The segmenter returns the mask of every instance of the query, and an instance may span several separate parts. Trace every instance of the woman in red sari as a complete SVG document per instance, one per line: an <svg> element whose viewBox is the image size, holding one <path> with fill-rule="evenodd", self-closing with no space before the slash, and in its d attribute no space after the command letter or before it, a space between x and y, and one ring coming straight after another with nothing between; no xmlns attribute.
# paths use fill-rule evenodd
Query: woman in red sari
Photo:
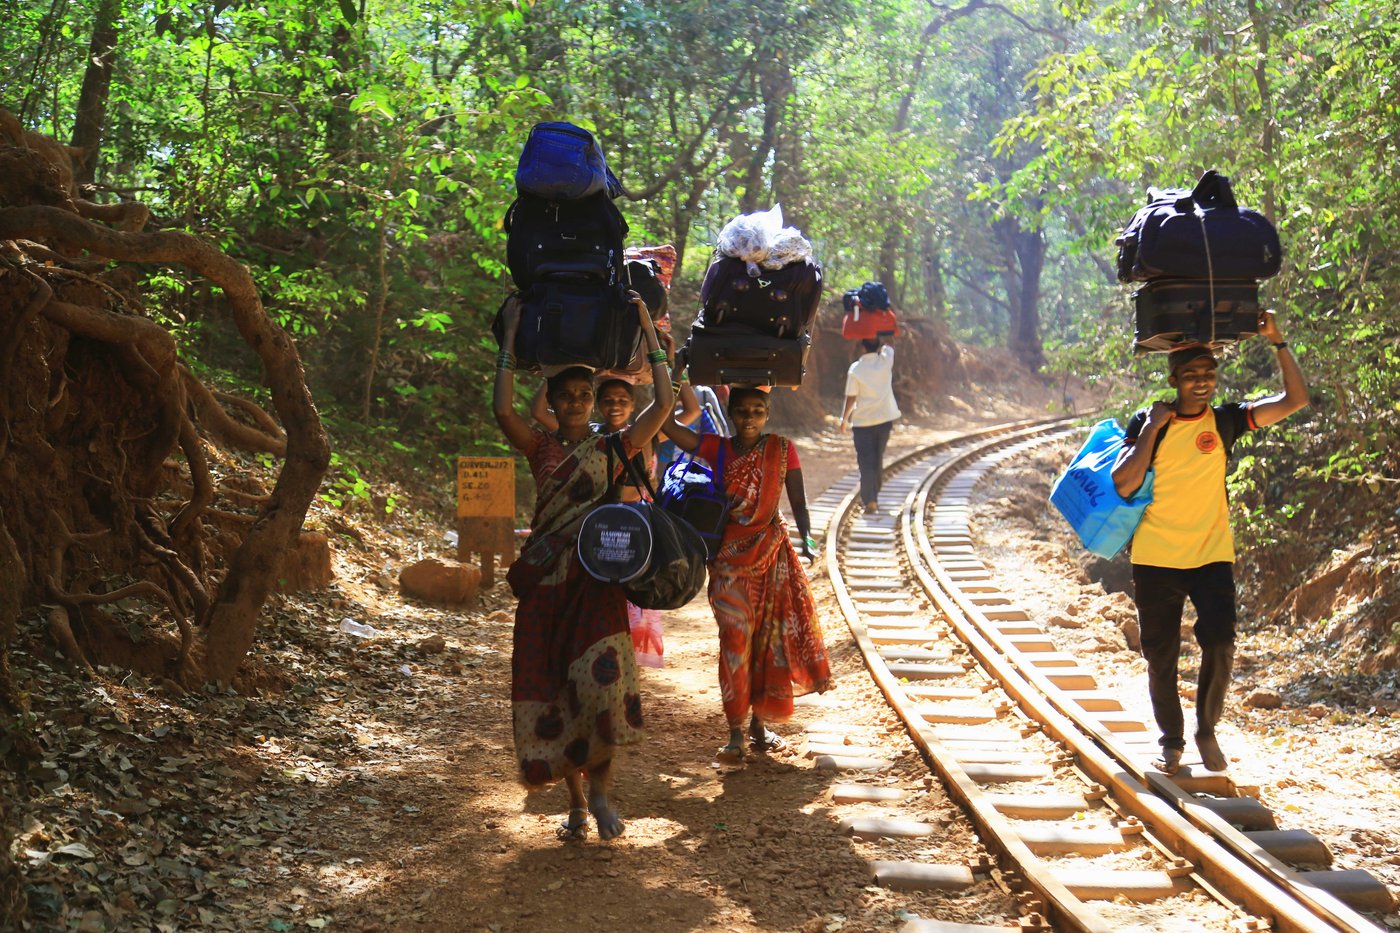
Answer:
<svg viewBox="0 0 1400 933"><path fill-rule="evenodd" d="M585 516L607 496L623 465L608 458L605 437L589 424L594 402L592 372L582 366L568 369L548 379L547 394L559 425L555 431L534 427L514 409L514 354L502 349L495 384L492 410L509 443L527 457L538 491L530 535L506 577L518 600L512 657L512 709L516 755L523 782L533 791L563 778L570 793L570 813L560 833L569 838L582 838L591 811L602 839L617 837L625 827L608 797L614 748L640 740L642 723L638 675L629 630L625 596L620 585L597 581L576 560L578 531ZM628 456L648 446L671 411L673 398L662 351L646 305L635 293L628 294L638 312L656 382L656 398L621 435ZM520 316L519 302L511 297L503 308L503 347L514 347ZM582 788L585 773L589 784L587 796Z"/></svg>
<svg viewBox="0 0 1400 933"><path fill-rule="evenodd" d="M794 696L827 690L831 677L820 624L804 571L778 507L785 490L808 560L814 557L808 545L810 522L796 446L786 437L764 433L769 414L769 395L754 388L733 388L727 408L736 433L732 438L697 434L669 419L664 432L681 448L715 465L723 460L723 482L730 501L730 511L721 546L709 569L708 595L720 634L719 680L730 736L718 755L721 761L738 762L745 758L744 717L749 716L749 743L759 751L781 748L785 742L764 723L785 721L792 716Z"/></svg>

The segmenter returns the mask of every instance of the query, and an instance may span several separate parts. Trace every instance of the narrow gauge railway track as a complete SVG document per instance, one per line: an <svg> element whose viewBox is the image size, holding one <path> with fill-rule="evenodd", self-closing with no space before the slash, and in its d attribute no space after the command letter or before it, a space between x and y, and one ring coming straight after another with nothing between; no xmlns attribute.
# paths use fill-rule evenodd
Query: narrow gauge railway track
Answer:
<svg viewBox="0 0 1400 933"><path fill-rule="evenodd" d="M986 430L908 455L889 467L882 498L903 501L898 515L856 515L854 493L839 488L814 504L815 525L827 525L825 556L833 588L867 667L924 758L973 823L996 864L948 865L895 857L871 862L877 882L893 888L957 890L994 876L1020 900L1021 916L999 926L969 926L911 917L908 931L1117 930L1154 927L1154 915L1188 923L1173 929L1316 931L1381 929L1360 912L1391 910L1390 890L1364 871L1302 870L1332 862L1325 845L1305 830L1279 829L1272 813L1224 774L1183 769L1170 778L1147 764L1157 751L1153 727L1127 716L1117 698L1096 689L1093 675L1002 593L975 554L967 524L970 494L979 479L1004 459L1069 431L1065 423L1022 423ZM863 810L845 821L847 831L868 841L889 842L893 853L908 852L898 841L927 836L937 828L908 816L904 791L877 782L883 760L837 722L808 725L808 754L827 769L874 776L833 786L833 800Z"/></svg>

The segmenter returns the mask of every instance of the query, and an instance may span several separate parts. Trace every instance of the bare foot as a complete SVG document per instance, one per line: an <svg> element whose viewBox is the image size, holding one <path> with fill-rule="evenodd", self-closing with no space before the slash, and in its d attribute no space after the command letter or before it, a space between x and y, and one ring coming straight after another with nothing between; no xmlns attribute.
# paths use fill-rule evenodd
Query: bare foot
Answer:
<svg viewBox="0 0 1400 933"><path fill-rule="evenodd" d="M600 839L609 840L619 836L625 831L625 825L615 808L611 805L605 796L599 795L590 797L589 808L597 824Z"/></svg>
<svg viewBox="0 0 1400 933"><path fill-rule="evenodd" d="M1154 767L1166 774L1173 775L1179 772L1183 749L1164 747L1160 758L1153 762Z"/></svg>
<svg viewBox="0 0 1400 933"><path fill-rule="evenodd" d="M583 841L588 835L588 812L584 807L570 809L567 819L556 831L558 838L564 841Z"/></svg>
<svg viewBox="0 0 1400 933"><path fill-rule="evenodd" d="M1218 772L1226 770L1228 763L1214 736L1198 736L1196 738L1196 745L1201 754L1204 767L1208 770Z"/></svg>

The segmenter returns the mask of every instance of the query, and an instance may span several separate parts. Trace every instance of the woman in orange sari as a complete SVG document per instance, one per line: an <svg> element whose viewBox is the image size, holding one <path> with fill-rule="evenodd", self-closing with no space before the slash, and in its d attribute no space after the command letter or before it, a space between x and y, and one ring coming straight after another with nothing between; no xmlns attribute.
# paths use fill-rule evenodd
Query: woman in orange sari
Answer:
<svg viewBox="0 0 1400 933"><path fill-rule="evenodd" d="M516 756L522 780L531 791L564 779L570 793L570 813L560 833L567 838L582 838L591 812L601 838L612 839L625 827L608 797L615 747L640 741L642 722L639 686L623 588L591 577L576 560L579 526L590 511L607 498L624 465L608 458L606 437L588 422L595 402L591 370L571 367L549 379L546 392L559 424L553 431L535 427L514 409L514 355L503 349L498 360L492 410L508 442L527 457L538 491L530 535L506 577L518 600L512 655L512 709ZM621 435L628 457L648 446L673 408L673 397L658 339L645 303L632 292L656 380L656 398ZM503 308L503 347L514 347L520 316L519 302L511 297ZM582 783L586 773L589 787L585 797Z"/></svg>
<svg viewBox="0 0 1400 933"><path fill-rule="evenodd" d="M741 762L746 756L744 717L749 716L749 744L760 752L784 747L783 739L764 725L792 718L794 696L827 690L831 676L820 624L804 571L778 506L785 490L808 559L815 558L808 546L810 523L800 465L795 446L788 438L764 432L769 414L769 395L754 388L733 388L727 406L735 436L699 435L669 419L664 432L680 447L715 465L723 461L723 483L731 505L722 543L709 569L708 595L720 634L719 680L730 733L728 743L717 753L720 761Z"/></svg>

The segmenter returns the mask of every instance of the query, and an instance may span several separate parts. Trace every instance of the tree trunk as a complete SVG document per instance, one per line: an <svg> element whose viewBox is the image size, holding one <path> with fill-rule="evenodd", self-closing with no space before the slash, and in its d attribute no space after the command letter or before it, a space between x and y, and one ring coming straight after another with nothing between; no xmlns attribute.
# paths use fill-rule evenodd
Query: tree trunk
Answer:
<svg viewBox="0 0 1400 933"><path fill-rule="evenodd" d="M1260 151L1266 166L1263 205L1264 216L1277 220L1278 207L1276 199L1277 169L1275 158L1276 125L1271 87L1267 70L1270 48L1269 22L1265 13L1260 10L1257 0L1248 0L1248 11L1259 53L1253 72L1260 99L1260 117L1263 122L1260 143Z"/></svg>
<svg viewBox="0 0 1400 933"><path fill-rule="evenodd" d="M94 178L98 149L101 143L112 75L115 62L119 23L121 15L121 0L101 0L96 11L86 68L76 109L71 145L83 151L80 163L74 165L75 182L80 186L91 184Z"/></svg>
<svg viewBox="0 0 1400 933"><path fill-rule="evenodd" d="M1039 326L1039 299L1046 247L1043 233L1039 230L1025 230L1017 217L1008 215L994 222L993 229L1002 254L1002 277L1006 291L1009 314L1008 329L1008 349L1031 370L1037 371L1045 364Z"/></svg>

